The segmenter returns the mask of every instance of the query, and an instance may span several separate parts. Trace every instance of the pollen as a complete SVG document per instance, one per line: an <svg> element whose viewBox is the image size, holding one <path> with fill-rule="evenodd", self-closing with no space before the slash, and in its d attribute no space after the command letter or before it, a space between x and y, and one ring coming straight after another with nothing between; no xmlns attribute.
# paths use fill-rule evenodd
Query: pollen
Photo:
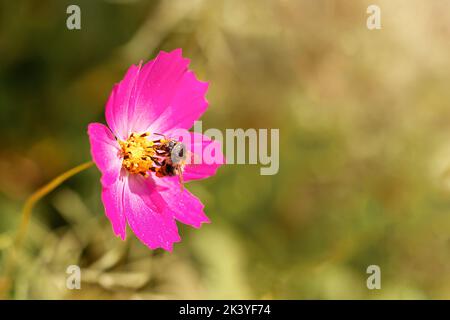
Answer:
<svg viewBox="0 0 450 320"><path fill-rule="evenodd" d="M132 133L126 141L119 141L121 149L121 155L123 159L122 163L122 167L128 171L133 174L139 174L145 177L149 176L149 169L153 166L153 162L152 158L155 153L153 146L153 142L147 139L148 133L138 134Z"/></svg>

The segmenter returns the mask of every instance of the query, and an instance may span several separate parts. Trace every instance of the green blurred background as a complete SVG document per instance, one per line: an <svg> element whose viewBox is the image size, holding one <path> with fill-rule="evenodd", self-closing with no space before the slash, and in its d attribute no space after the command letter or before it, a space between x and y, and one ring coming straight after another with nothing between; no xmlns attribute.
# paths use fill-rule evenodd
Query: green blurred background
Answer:
<svg viewBox="0 0 450 320"><path fill-rule="evenodd" d="M69 180L41 201L34 211L24 247L17 258L18 263L10 277L12 285L8 298L21 299L109 299L220 298L309 299L450 298L450 19L450 1L397 0L393 1L294 0L274 1L251 0L83 1L4 1L0 5L0 268L4 262L19 222L21 206L28 195L60 173L90 158L86 129L89 122L104 121L104 105L113 84L119 81L130 64L153 58L160 51L181 47L200 79L210 82L208 111L203 118L203 128L280 128L280 170L276 176L261 176L257 165L231 165L220 168L217 175L207 180L189 183L186 187L201 198L213 223L196 230L179 224L182 239L172 254L146 249L129 230L126 243L115 237L101 206L99 172L94 167ZM65 285L67 266L73 263L82 267L82 290L68 290ZM369 31L366 27L367 8L372 2L381 6L382 30ZM81 6L81 30L66 29L66 7L72 3ZM366 268L373 264L381 266L382 290L368 290Z"/></svg>

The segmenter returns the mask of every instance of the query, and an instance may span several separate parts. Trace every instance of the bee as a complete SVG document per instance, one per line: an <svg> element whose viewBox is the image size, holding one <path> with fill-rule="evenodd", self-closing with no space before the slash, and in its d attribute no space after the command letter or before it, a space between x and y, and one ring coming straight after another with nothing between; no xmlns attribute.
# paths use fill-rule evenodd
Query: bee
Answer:
<svg viewBox="0 0 450 320"><path fill-rule="evenodd" d="M156 134L163 136L163 139L153 141L153 149L155 150L155 154L152 159L156 166L149 169L155 173L157 177L174 176L178 176L181 186L183 186L183 173L186 162L187 154L186 146L181 142L171 139L167 139L164 135Z"/></svg>

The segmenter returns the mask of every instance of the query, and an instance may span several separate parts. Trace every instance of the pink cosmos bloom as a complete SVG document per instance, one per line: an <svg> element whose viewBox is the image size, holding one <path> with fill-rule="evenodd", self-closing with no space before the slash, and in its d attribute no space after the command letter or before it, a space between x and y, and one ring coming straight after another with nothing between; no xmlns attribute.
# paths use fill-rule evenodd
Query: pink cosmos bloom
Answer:
<svg viewBox="0 0 450 320"><path fill-rule="evenodd" d="M156 146L167 151L169 141L182 142L188 156L186 164L179 168L184 181L205 178L215 174L217 169L224 161L219 143L200 134L187 131L209 106L205 98L209 83L198 81L193 72L188 70L189 60L182 57L181 48L168 53L160 52L156 58L141 66L132 65L121 82L115 85L106 105L106 119L108 126L98 123L89 123L88 130L93 160L101 172L102 198L106 215L111 222L115 234L125 240L127 223L140 240L151 249L162 248L172 252L173 243L181 241L175 220L197 228L210 221L203 211L203 205L201 201L180 185L179 177L174 174L174 168L169 166L169 157L165 165L155 159L159 154ZM202 161L202 153L208 150L213 156L215 161ZM182 138L174 138L181 134Z"/></svg>

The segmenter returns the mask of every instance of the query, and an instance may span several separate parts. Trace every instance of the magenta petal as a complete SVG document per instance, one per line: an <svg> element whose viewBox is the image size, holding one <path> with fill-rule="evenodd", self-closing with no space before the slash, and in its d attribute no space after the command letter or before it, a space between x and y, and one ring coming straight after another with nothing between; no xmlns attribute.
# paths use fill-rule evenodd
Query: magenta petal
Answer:
<svg viewBox="0 0 450 320"><path fill-rule="evenodd" d="M106 105L105 115L108 125L116 136L117 137L123 140L127 139L129 135L131 127L131 123L128 115L134 110L135 96L135 84L138 78L140 66L131 65L122 81L114 86Z"/></svg>
<svg viewBox="0 0 450 320"><path fill-rule="evenodd" d="M123 140L127 139L131 132L144 133L142 132L161 133L176 128L182 128L189 129L193 124L205 111L208 105L205 96L209 84L197 80L193 72L188 70L189 60L182 57L181 48L168 53L161 51L155 59L148 62L143 67L134 65L130 67L124 78L119 84L115 85L106 105L106 118L109 126L116 136Z"/></svg>
<svg viewBox="0 0 450 320"><path fill-rule="evenodd" d="M91 146L91 153L94 161L102 174L101 182L105 186L112 184L117 180L121 167L121 160L118 155L119 151L119 146L115 138L109 129L104 125L97 123L91 123L88 127L88 133Z"/></svg>
<svg viewBox="0 0 450 320"><path fill-rule="evenodd" d="M119 236L124 240L126 236L126 220L124 212L123 203L123 197L126 180L126 173L122 171L123 174L117 179L115 183L107 187L103 187L102 192L102 199L105 209L105 214L109 219L112 225L115 234Z"/></svg>
<svg viewBox="0 0 450 320"><path fill-rule="evenodd" d="M219 141L213 140L206 136L195 132L187 132L188 136L190 136L190 141L185 141L187 150L188 150L190 155L189 164L186 164L183 175L183 180L186 181L203 179L215 175L218 168L226 162L222 152L222 147Z"/></svg>
<svg viewBox="0 0 450 320"><path fill-rule="evenodd" d="M199 81L197 79L192 71L186 71L183 75L176 86L162 88L167 95L173 95L170 103L166 105L161 113L151 126L150 131L153 132L165 132L177 128L188 129L192 127L195 121L201 117L208 107L208 103L205 97L208 87L208 83Z"/></svg>
<svg viewBox="0 0 450 320"><path fill-rule="evenodd" d="M189 192L186 188L182 188L177 177L167 177L163 178L156 178L155 181L159 193L163 198L177 220L185 224L190 225L196 228L200 227L202 223L209 223L210 221L203 211L204 206L199 199Z"/></svg>
<svg viewBox="0 0 450 320"><path fill-rule="evenodd" d="M136 88L135 116L132 129L136 132L161 132L159 131L154 131L155 127L154 122L170 109L172 109L172 102L177 92L179 85L188 69L189 60L182 57L181 48L168 53L161 51L156 58L145 65L140 73Z"/></svg>
<svg viewBox="0 0 450 320"><path fill-rule="evenodd" d="M203 113L207 107L207 102L205 96L208 87L207 83L201 82L196 79L194 73L188 70L189 60L182 57L182 53L181 48L168 53L161 51L155 59L145 64L140 72L136 83L134 108L132 114L129 114L129 120L131 124L131 131L138 132L153 132L161 133L173 128L190 128L193 124Z"/></svg>
<svg viewBox="0 0 450 320"><path fill-rule="evenodd" d="M168 251L172 251L173 243L181 241L175 221L166 203L156 190L153 180L151 178L147 179L137 175L129 175L126 184L123 197L124 211L129 225L138 238L151 249L162 248Z"/></svg>

